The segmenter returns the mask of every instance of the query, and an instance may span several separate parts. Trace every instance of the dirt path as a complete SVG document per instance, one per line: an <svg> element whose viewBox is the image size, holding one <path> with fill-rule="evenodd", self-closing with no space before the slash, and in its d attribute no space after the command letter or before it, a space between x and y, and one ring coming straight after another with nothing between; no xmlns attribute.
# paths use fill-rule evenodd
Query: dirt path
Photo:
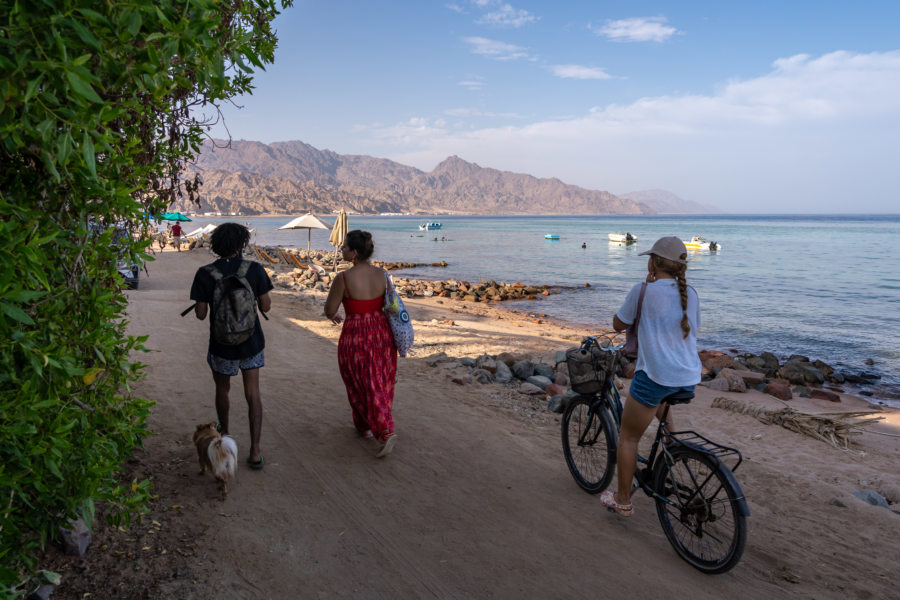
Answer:
<svg viewBox="0 0 900 600"><path fill-rule="evenodd" d="M886 577L895 578L897 515L849 498L853 474L897 477L897 448L833 469L828 465L848 456L819 442L708 407L712 394L700 395L687 411L687 421L714 438L733 439L749 459L739 476L751 502L750 541L743 562L728 575L704 576L679 559L665 540L649 498L637 498L634 519L617 519L574 485L562 459L556 414L517 405L497 386L455 385L424 357L454 347L470 356L507 349L557 349L567 342L511 322L500 323L432 304L412 307L420 345L417 357L400 360L395 406L398 445L387 460L375 460L376 443L356 437L336 361L337 329L321 318L321 298L310 300L285 292L274 293L271 320L264 322L267 363L260 376L264 413L262 449L267 461L264 471L251 471L242 461L227 501L220 503L212 476L199 476L190 435L196 423L215 419L212 381L205 360L207 323L177 316L186 305L194 269L211 259L206 252L161 254L130 299L130 332L150 332L147 377L137 391L156 402L145 456L167 515L168 544L191 543L191 550L138 597L245 598L642 598L680 592L695 598L887 598L895 591ZM233 378L231 423L243 460L249 443L241 379ZM452 328L431 322L432 318L457 320ZM833 497L843 498L845 509L827 503Z"/></svg>

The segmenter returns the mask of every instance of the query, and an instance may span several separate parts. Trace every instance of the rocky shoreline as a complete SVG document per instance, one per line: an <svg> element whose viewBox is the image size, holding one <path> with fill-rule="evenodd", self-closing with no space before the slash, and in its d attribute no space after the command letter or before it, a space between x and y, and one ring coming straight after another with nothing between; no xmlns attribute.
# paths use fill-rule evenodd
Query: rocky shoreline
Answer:
<svg viewBox="0 0 900 600"><path fill-rule="evenodd" d="M704 350L699 354L703 365L703 380L701 384L716 390L738 392L753 388L783 400L789 400L794 396L840 402L839 393L854 393L874 401L878 395L891 399L900 399L900 395L873 389L882 377L873 371L840 371L825 362L794 354L781 362L774 353L766 352L756 355L748 352ZM408 298L439 298L459 302L462 307L492 304L513 300L536 300L576 286L530 285L518 282L510 283L483 280L477 284L455 279L429 280L405 277L394 277L394 284L399 294ZM350 267L349 263L335 262L335 253L321 250L303 250L250 246L247 256L260 261L269 269L274 284L282 289L303 288L327 292L336 273ZM446 268L447 262L433 263L375 262L388 271L419 267ZM623 364L622 375L629 379L633 374L633 364ZM490 378L482 373L475 373L472 380L488 384ZM529 316L538 324L547 321L547 315L540 314ZM560 364L547 365L547 372L558 373ZM545 385L556 384L555 377L549 377ZM615 332L606 332L613 342ZM524 393L538 393L530 387ZM518 378L528 383L527 378Z"/></svg>

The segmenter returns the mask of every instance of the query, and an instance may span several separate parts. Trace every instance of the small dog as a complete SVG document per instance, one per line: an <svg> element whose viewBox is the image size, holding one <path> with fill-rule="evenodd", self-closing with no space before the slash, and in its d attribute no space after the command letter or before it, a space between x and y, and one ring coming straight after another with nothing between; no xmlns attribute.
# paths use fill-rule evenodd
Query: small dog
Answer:
<svg viewBox="0 0 900 600"><path fill-rule="evenodd" d="M237 446L235 441L230 435L222 436L216 429L216 421L211 423L198 424L193 435L193 441L197 450L201 475L209 468L219 482L223 501L227 496L227 483L229 479L235 476L237 463Z"/></svg>

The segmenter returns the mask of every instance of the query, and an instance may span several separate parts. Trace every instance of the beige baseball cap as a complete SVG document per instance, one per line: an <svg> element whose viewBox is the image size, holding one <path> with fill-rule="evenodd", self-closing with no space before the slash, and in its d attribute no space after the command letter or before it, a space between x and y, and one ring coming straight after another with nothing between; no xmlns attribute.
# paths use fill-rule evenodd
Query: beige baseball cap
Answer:
<svg viewBox="0 0 900 600"><path fill-rule="evenodd" d="M682 240L674 236L667 236L657 240L649 250L640 253L639 255L656 255L669 260L683 264L687 264L687 250Z"/></svg>

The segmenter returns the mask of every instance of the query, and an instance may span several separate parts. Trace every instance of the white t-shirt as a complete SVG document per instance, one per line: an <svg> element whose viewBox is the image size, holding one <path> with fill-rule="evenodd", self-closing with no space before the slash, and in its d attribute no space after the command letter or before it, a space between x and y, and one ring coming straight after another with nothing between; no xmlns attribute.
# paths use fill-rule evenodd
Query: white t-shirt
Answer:
<svg viewBox="0 0 900 600"><path fill-rule="evenodd" d="M685 339L680 324L683 314L677 284L674 279L663 279L647 284L638 329L638 355L635 371L643 370L652 381L662 386L677 387L696 385L701 379L701 365L696 348L696 334L700 325L699 299L695 290L688 286L687 314L691 331ZM642 284L636 284L629 292L624 303L617 313L619 320L628 325L633 324Z"/></svg>

